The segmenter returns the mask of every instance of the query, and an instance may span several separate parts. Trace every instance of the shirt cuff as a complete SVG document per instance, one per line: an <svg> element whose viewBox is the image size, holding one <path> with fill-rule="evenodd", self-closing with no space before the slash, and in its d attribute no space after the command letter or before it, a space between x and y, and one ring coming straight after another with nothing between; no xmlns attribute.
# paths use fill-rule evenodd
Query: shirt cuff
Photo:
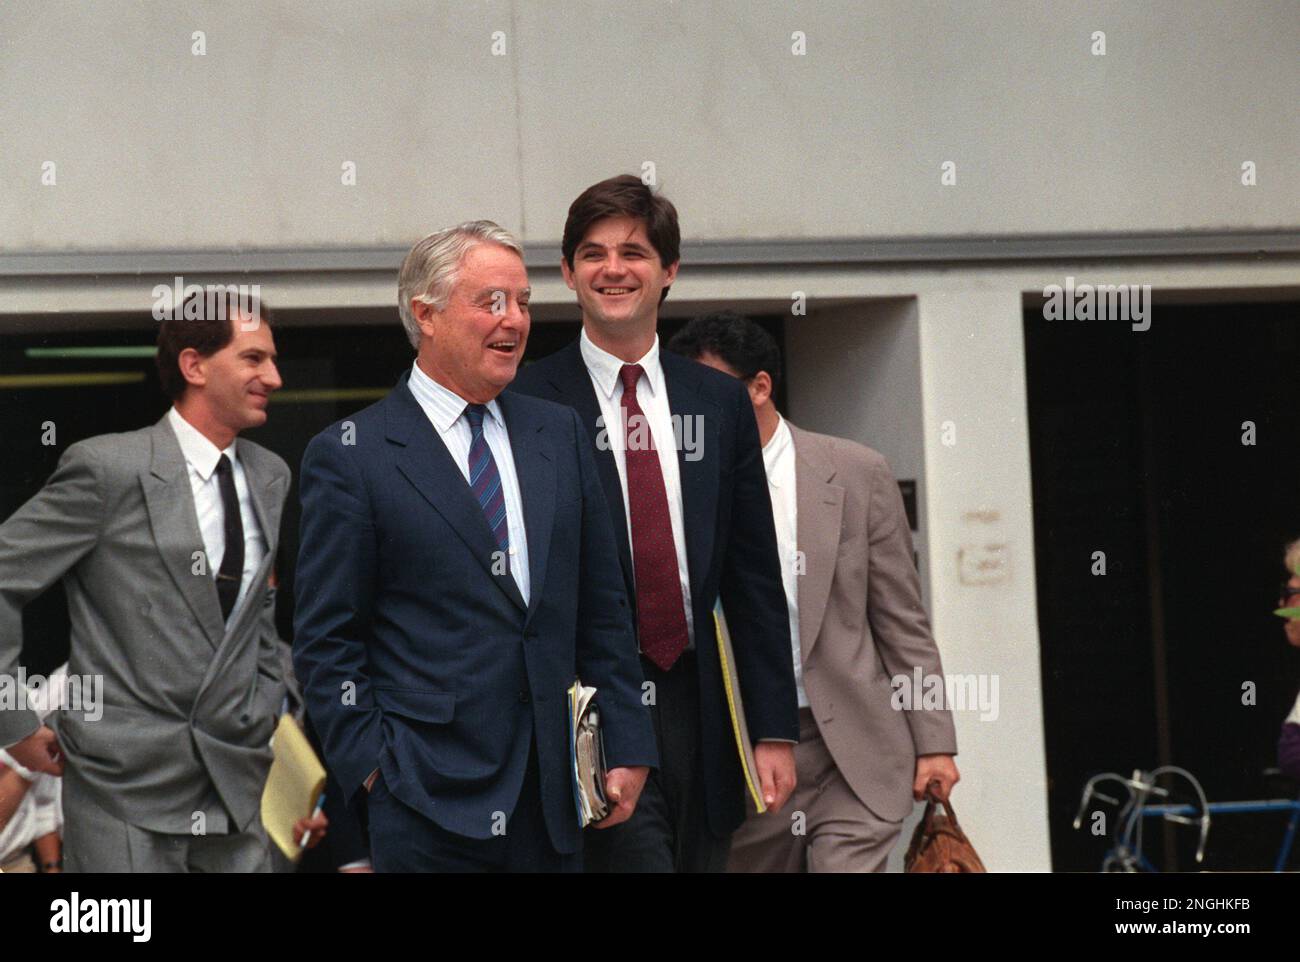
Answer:
<svg viewBox="0 0 1300 962"><path fill-rule="evenodd" d="M29 783L34 783L37 774L18 763L6 752L0 749L0 764L15 771L22 778Z"/></svg>

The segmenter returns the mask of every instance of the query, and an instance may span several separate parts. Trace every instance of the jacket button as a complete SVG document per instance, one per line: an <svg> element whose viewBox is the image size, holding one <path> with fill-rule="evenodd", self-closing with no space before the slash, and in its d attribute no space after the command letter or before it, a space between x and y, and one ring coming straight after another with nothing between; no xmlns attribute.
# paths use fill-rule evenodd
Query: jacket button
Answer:
<svg viewBox="0 0 1300 962"><path fill-rule="evenodd" d="M522 689L518 694L518 699L520 703L524 704L528 704L530 701L530 697L528 691Z"/></svg>

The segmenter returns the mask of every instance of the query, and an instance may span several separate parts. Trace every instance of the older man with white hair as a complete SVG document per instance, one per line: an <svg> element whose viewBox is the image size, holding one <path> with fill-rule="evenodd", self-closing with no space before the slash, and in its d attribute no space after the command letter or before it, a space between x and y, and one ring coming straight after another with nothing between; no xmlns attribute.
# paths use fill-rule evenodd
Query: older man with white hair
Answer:
<svg viewBox="0 0 1300 962"><path fill-rule="evenodd" d="M611 523L588 443L574 412L550 402L501 393L515 376L529 334L529 285L518 241L489 221L474 221L430 235L413 246L398 275L399 313L417 357L389 396L313 438L303 459L301 548L296 581L295 665L311 717L349 804L365 804L375 871L576 871L582 841L570 781L566 692L576 677L597 688L608 765L606 793L617 805L604 824L619 824L631 814L656 754Z"/></svg>

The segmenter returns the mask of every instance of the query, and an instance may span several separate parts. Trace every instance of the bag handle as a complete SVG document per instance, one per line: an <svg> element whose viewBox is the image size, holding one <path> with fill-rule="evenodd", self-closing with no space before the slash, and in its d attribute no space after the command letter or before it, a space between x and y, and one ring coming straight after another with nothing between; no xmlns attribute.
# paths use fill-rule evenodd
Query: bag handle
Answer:
<svg viewBox="0 0 1300 962"><path fill-rule="evenodd" d="M932 780L926 787L925 797L927 801L927 805L924 816L925 830L926 834L930 834L932 830L932 822L936 807L941 806L945 809L953 827L960 832L960 827L951 803L951 796L946 800L940 800L934 792L931 786L938 784L937 780Z"/></svg>

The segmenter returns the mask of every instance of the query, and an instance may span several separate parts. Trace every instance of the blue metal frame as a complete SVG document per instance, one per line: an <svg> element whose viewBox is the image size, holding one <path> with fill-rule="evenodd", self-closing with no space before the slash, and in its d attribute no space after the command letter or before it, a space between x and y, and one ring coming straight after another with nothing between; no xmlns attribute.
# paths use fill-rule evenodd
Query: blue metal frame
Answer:
<svg viewBox="0 0 1300 962"><path fill-rule="evenodd" d="M1273 872L1282 872L1286 866L1300 823L1300 798L1290 800L1258 800L1210 803L1205 808L1211 814L1230 814L1292 811ZM1193 816L1199 814L1195 807L1187 804L1173 805L1158 804L1142 806L1141 815L1145 816ZM1150 872L1155 870L1139 851L1136 856Z"/></svg>

